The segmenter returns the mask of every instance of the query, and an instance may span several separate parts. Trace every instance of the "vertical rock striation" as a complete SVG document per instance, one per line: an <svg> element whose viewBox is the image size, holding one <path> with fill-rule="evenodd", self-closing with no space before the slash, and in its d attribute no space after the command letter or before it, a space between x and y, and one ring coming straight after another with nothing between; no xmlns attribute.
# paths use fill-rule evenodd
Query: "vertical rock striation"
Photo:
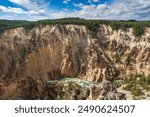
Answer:
<svg viewBox="0 0 150 117"><path fill-rule="evenodd" d="M88 30L85 26L73 25L55 25L51 26L47 25L48 26L41 26L34 28L30 31L20 28L8 30L4 33L0 35L0 80L2 85L0 85L0 94L6 91L2 87L6 82L5 87L9 88L11 86L11 82L14 82L14 90L20 83L17 82L29 76L33 78L39 85L33 84L36 89L32 91L34 95L34 93L39 90L40 87L48 81L61 79L65 77L73 78L75 77L85 81L95 82L100 83L105 80L110 81L117 79L125 79L128 75L133 74L142 73L146 75L150 74L150 29L147 27L145 34L138 38L133 35L133 29L126 29L126 31L119 30L114 32L110 27L102 24L96 34ZM38 97L34 97L35 95L31 97L34 99ZM27 95L31 93L27 93Z"/></svg>

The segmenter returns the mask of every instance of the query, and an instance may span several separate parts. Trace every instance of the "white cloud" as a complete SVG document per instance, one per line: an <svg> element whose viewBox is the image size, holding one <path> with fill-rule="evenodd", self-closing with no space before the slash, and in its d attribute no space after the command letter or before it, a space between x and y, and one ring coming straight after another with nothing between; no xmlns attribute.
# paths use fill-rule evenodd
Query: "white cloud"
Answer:
<svg viewBox="0 0 150 117"><path fill-rule="evenodd" d="M109 7L105 4L100 4L97 6L97 10L104 10Z"/></svg>
<svg viewBox="0 0 150 117"><path fill-rule="evenodd" d="M94 10L96 6L96 5L93 4L89 5L85 5L81 3L77 4L74 4L75 7L78 7L82 9L80 10Z"/></svg>
<svg viewBox="0 0 150 117"><path fill-rule="evenodd" d="M32 15L36 15L40 14L44 12L43 10L39 10L38 12L33 10L26 11L20 8L10 7L0 6L0 12L8 13L19 14L25 14Z"/></svg>
<svg viewBox="0 0 150 117"><path fill-rule="evenodd" d="M49 2L44 1L46 0L38 0L40 1L32 0L9 0L9 1L24 7L28 10L23 13L34 14L44 15L46 13L47 9L47 7L51 1L52 0L49 0Z"/></svg>
<svg viewBox="0 0 150 117"><path fill-rule="evenodd" d="M34 0L9 0L9 1L24 7L29 10L36 10L43 9L47 8L47 7L51 1L51 0L48 1L50 2L46 2L46 0L38 0L40 1Z"/></svg>
<svg viewBox="0 0 150 117"><path fill-rule="evenodd" d="M88 0L89 3L95 2L94 3L101 1L99 0Z"/></svg>
<svg viewBox="0 0 150 117"><path fill-rule="evenodd" d="M15 19L30 20L38 20L43 18L46 19L50 16L46 15L49 14L49 10L47 6L48 6L51 1L52 0L48 0L50 1L46 3L45 0L38 1L38 2L35 0L9 0L9 1L19 5L25 8L27 9L25 9L13 7L0 6L0 12L1 18L5 19L3 18L9 19L10 16L12 16L11 19Z"/></svg>
<svg viewBox="0 0 150 117"><path fill-rule="evenodd" d="M44 8L41 8L39 3L34 3L34 0L8 0L25 7L29 9L26 11L20 8L17 8L0 6L0 12L5 12L14 13L18 15L18 18L20 18L19 15L22 16L22 14L26 14L26 17L21 17L29 20L36 20L44 18L45 19L63 18L66 17L78 17L90 19L121 19L125 20L132 19L140 19L138 20L150 19L150 0L113 0L113 2L108 4L106 1L106 3L95 5L97 4L91 3L90 5L86 5L82 3L78 4L74 4L74 6L79 8L81 10L70 10L66 9L59 11L61 10L53 10L49 8L48 9L46 5ZM33 6L32 5L28 5L30 1L31 2L33 2L30 4L34 4L36 8L29 8Z"/></svg>
<svg viewBox="0 0 150 117"><path fill-rule="evenodd" d="M20 8L16 8L10 7L0 6L0 8L1 12L5 12L14 13L20 14L26 12Z"/></svg>
<svg viewBox="0 0 150 117"><path fill-rule="evenodd" d="M33 0L9 0L9 1L17 4L29 9L33 9L33 8L37 7L37 3L32 1Z"/></svg>
<svg viewBox="0 0 150 117"><path fill-rule="evenodd" d="M64 0L63 2L64 4L68 4L71 0Z"/></svg>
<svg viewBox="0 0 150 117"><path fill-rule="evenodd" d="M105 11L108 12L109 16L110 16L115 19L115 18L118 19L116 18L125 19L141 19L150 18L150 15L148 17L148 14L150 14L150 6L150 0L131 0L133 1L129 0L115 0L115 2L111 5L110 5L108 10Z"/></svg>
<svg viewBox="0 0 150 117"><path fill-rule="evenodd" d="M82 4L75 4L73 5L82 9L77 13L79 13L78 15L80 16L80 13L82 17L87 18L104 19L149 19L150 17L150 0L118 0L113 0L115 1L110 4L104 3L106 4L101 4L97 5L97 6L92 4L90 5L85 5L81 3ZM84 14L86 15L83 15Z"/></svg>

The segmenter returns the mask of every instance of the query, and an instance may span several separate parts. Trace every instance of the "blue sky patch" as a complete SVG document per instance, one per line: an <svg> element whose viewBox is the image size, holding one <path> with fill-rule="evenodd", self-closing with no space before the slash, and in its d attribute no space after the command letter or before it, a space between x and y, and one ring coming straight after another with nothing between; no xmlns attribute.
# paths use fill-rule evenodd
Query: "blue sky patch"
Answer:
<svg viewBox="0 0 150 117"><path fill-rule="evenodd" d="M149 20L150 18L150 0L0 0L0 19L21 20L33 20L48 19L52 19L70 17L79 17L87 19L97 19L118 20L127 20L131 19L144 20Z"/></svg>

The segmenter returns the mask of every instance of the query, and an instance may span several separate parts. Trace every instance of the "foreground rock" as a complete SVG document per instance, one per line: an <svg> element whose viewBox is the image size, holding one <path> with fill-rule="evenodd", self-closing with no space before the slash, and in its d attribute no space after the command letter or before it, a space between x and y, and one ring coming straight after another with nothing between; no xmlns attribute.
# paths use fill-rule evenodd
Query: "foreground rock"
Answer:
<svg viewBox="0 0 150 117"><path fill-rule="evenodd" d="M111 83L107 81L103 81L101 84L97 83L90 82L81 80L80 79L72 78L64 78L66 79L51 81L49 81L47 86L49 98L50 96L53 99L73 99L78 100L82 99L97 100L104 100L102 99L109 100L114 100L125 99L125 94L121 93L118 93L114 88Z"/></svg>
<svg viewBox="0 0 150 117"><path fill-rule="evenodd" d="M24 100L33 99L37 99L56 100L65 100L63 99L72 100L115 100L121 100L125 99L125 94L117 92L110 82L108 81L104 81L100 84L87 81L85 81L75 78L66 78L59 80L48 81L45 85L40 85L39 82L36 81L30 77L26 77L26 78L21 80L18 82L14 83L14 88L8 89L11 85L9 86L8 84L7 89L4 90L4 94L2 94L0 95L0 99L26 99Z"/></svg>

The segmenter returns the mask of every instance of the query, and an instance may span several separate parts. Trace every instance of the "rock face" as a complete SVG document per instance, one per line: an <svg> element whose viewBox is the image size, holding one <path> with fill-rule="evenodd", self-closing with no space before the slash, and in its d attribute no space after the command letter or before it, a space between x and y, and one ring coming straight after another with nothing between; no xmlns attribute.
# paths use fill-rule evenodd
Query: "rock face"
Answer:
<svg viewBox="0 0 150 117"><path fill-rule="evenodd" d="M142 37L138 38L134 37L133 33L133 29L126 29L126 31L119 30L114 32L109 26L101 25L97 33L96 34L87 30L85 26L73 25L56 25L52 26L46 25L48 26L34 28L30 31L23 29L24 28L11 29L0 35L0 81L2 85L0 85L0 98L3 99L7 98L12 94L7 94L10 87L10 91L17 88L19 84L24 86L29 85L25 82L18 82L27 77L28 76L32 77L37 84L32 84L35 89L30 91L22 95L27 96L32 92L33 96L31 99L36 99L40 96L35 96L34 93L37 93L38 88L44 90L42 86L48 82L48 81L61 79L65 77L74 78L78 78L85 81L100 83L105 80L110 81L117 79L122 79L126 78L129 74L143 73L146 75L150 74L150 30L148 27L145 33ZM108 97L106 94L104 98L111 97L115 97L111 93Z"/></svg>

